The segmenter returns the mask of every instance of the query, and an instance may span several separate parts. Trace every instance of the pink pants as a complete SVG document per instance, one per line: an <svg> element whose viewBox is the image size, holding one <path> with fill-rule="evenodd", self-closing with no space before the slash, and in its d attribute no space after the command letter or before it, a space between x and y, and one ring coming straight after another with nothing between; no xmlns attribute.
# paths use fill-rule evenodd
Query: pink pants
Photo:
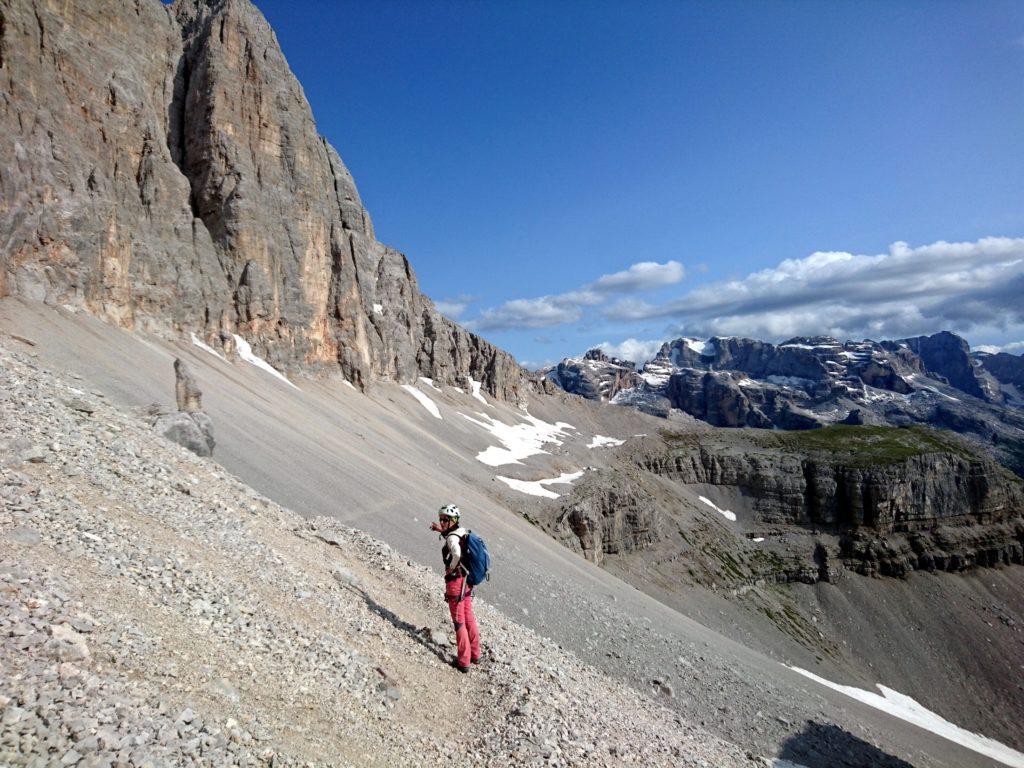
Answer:
<svg viewBox="0 0 1024 768"><path fill-rule="evenodd" d="M479 659L481 653L478 628L473 611L471 589L467 584L465 595L462 591L465 576L446 582L446 591L445 598L448 604L456 635L457 651L457 662L459 666L468 667L472 660Z"/></svg>

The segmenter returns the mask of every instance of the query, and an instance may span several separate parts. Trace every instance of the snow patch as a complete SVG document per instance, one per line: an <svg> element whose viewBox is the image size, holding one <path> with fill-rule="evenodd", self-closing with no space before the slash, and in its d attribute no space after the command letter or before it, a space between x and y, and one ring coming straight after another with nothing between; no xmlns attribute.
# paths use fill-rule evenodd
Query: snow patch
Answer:
<svg viewBox="0 0 1024 768"><path fill-rule="evenodd" d="M506 424L483 413L476 413L482 420L476 419L465 414L460 414L466 419L488 431L498 439L504 447L492 446L476 455L477 460L489 466L499 466L505 464L520 464L522 459L536 454L549 453L542 448L547 443L561 444L560 437L567 437L566 429L576 429L572 425L562 422L551 424L532 416L528 412L524 414L527 421L512 425Z"/></svg>
<svg viewBox="0 0 1024 768"><path fill-rule="evenodd" d="M753 542L758 543L765 541L765 537L756 537L752 539Z"/></svg>
<svg viewBox="0 0 1024 768"><path fill-rule="evenodd" d="M954 397L942 392L933 386L923 385L915 382L915 385L921 390L925 390L948 400L955 402L962 402L959 398Z"/></svg>
<svg viewBox="0 0 1024 768"><path fill-rule="evenodd" d="M481 394L482 383L471 378L473 377L467 375L466 377L470 384L471 389L471 393L473 397L489 407L493 407Z"/></svg>
<svg viewBox="0 0 1024 768"><path fill-rule="evenodd" d="M419 377L419 381L423 382L423 383L437 391L441 392L441 389L434 383L433 379L426 377Z"/></svg>
<svg viewBox="0 0 1024 768"><path fill-rule="evenodd" d="M518 480L496 475L496 479L504 483L513 489L526 494L548 498L558 498L560 494L553 492L543 486L555 484L570 484L584 474L584 469L574 473L564 473L555 478L532 481Z"/></svg>
<svg viewBox="0 0 1024 768"><path fill-rule="evenodd" d="M619 446L623 444L624 440L599 435L595 435L587 447L592 449L595 448L609 446Z"/></svg>
<svg viewBox="0 0 1024 768"><path fill-rule="evenodd" d="M373 313L378 314L382 313L383 309L383 305L379 303L374 303L373 306Z"/></svg>
<svg viewBox="0 0 1024 768"><path fill-rule="evenodd" d="M235 341L239 357L243 360L269 373L295 389L300 389L280 372L274 368L262 358L253 353L251 346L244 338L236 334L232 334Z"/></svg>
<svg viewBox="0 0 1024 768"><path fill-rule="evenodd" d="M343 384L347 386L353 390L354 391L358 391L356 387L349 381L347 380L343 380Z"/></svg>
<svg viewBox="0 0 1024 768"><path fill-rule="evenodd" d="M714 502L703 496L698 496L699 500L721 514L727 519L731 521L736 521L737 517L734 512L728 510L724 510L718 507Z"/></svg>
<svg viewBox="0 0 1024 768"><path fill-rule="evenodd" d="M894 690L878 684L881 695L871 691L835 683L797 667L788 667L794 671L818 683L945 738L978 753L1015 768L1024 768L1024 754L994 740L955 725L927 709L911 698Z"/></svg>
<svg viewBox="0 0 1024 768"><path fill-rule="evenodd" d="M227 362L226 358L219 352L204 342L193 332L191 334L191 340L194 345L207 352Z"/></svg>
<svg viewBox="0 0 1024 768"><path fill-rule="evenodd" d="M687 347L701 355L706 356L715 356L717 352L715 345L711 340L702 340L686 338L684 340Z"/></svg>
<svg viewBox="0 0 1024 768"><path fill-rule="evenodd" d="M669 379L671 375L665 374L642 372L639 375L646 383L654 387L658 387L664 385Z"/></svg>
<svg viewBox="0 0 1024 768"><path fill-rule="evenodd" d="M437 406L427 395L411 385L406 384L401 387L411 394L431 415L438 419L443 419Z"/></svg>

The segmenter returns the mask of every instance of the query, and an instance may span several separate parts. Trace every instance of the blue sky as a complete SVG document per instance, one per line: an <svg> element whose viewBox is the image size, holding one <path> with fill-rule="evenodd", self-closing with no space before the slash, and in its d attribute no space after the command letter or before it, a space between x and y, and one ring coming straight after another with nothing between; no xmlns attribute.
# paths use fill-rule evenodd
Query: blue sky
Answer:
<svg viewBox="0 0 1024 768"><path fill-rule="evenodd" d="M647 345L680 334L732 333L772 338L817 331L857 337L912 334L954 327L978 345L1024 341L1024 15L1021 3L928 3L334 2L259 1L311 103L318 125L352 170L380 240L408 254L424 290L460 320L528 362L543 362L632 338Z"/></svg>

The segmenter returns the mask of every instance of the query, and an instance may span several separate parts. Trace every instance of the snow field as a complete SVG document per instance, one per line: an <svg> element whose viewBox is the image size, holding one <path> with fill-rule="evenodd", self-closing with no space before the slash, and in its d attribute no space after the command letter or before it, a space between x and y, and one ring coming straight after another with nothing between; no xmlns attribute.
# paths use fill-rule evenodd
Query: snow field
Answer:
<svg viewBox="0 0 1024 768"><path fill-rule="evenodd" d="M289 380L289 379L252 351L251 345L242 337L236 334L232 334L235 341L237 350L240 358L245 361L271 374L292 388L300 389Z"/></svg>
<svg viewBox="0 0 1024 768"><path fill-rule="evenodd" d="M473 397L489 407L493 407L483 396L481 393L482 383L473 379L467 375L467 379L470 384L471 392Z"/></svg>
<svg viewBox="0 0 1024 768"><path fill-rule="evenodd" d="M219 352L204 342L193 332L190 335L193 344L203 350L217 357L226 362L227 362L226 358Z"/></svg>
<svg viewBox="0 0 1024 768"><path fill-rule="evenodd" d="M734 512L719 508L714 502L703 496L698 496L699 500L719 513L729 520L735 522L737 518Z"/></svg>
<svg viewBox="0 0 1024 768"><path fill-rule="evenodd" d="M405 384L400 386L410 394L433 416L438 419L442 419L438 406L424 393L412 385Z"/></svg>
<svg viewBox="0 0 1024 768"><path fill-rule="evenodd" d="M543 486L555 484L570 484L584 474L584 469L573 473L564 473L555 478L532 481L518 480L496 475L496 479L504 483L513 489L530 495L548 498L558 498L560 494L553 492Z"/></svg>
<svg viewBox="0 0 1024 768"><path fill-rule="evenodd" d="M525 413L526 421L511 425L506 424L486 414L477 412L481 420L462 414L464 418L488 431L501 442L503 447L492 446L476 455L477 460L489 466L500 466L506 464L520 464L522 459L538 454L548 453L543 447L546 443L561 444L561 438L567 436L566 430L576 430L572 425L563 422L549 423Z"/></svg>
<svg viewBox="0 0 1024 768"><path fill-rule="evenodd" d="M608 446L611 447L622 445L625 441L620 439L599 435L595 435L587 447L592 449L595 448Z"/></svg>
<svg viewBox="0 0 1024 768"><path fill-rule="evenodd" d="M1024 754L996 741L958 726L927 709L910 697L879 684L877 686L881 694L851 686L838 684L797 667L788 667L794 671L814 681L898 718L911 723L971 750L1014 768L1024 768Z"/></svg>

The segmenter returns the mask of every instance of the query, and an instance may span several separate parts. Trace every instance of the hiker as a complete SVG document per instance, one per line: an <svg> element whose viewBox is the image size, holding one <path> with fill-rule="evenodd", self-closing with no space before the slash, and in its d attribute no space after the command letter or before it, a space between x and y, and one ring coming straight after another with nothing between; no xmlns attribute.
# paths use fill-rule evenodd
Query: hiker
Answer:
<svg viewBox="0 0 1024 768"><path fill-rule="evenodd" d="M452 504L447 504L438 511L439 521L430 524L431 530L438 532L443 541L442 556L445 568L445 598L448 604L456 635L457 657L451 664L462 673L468 673L470 664L480 663L481 653L478 629L472 606L472 587L467 582L467 571L462 562L469 532L460 526L460 509Z"/></svg>

